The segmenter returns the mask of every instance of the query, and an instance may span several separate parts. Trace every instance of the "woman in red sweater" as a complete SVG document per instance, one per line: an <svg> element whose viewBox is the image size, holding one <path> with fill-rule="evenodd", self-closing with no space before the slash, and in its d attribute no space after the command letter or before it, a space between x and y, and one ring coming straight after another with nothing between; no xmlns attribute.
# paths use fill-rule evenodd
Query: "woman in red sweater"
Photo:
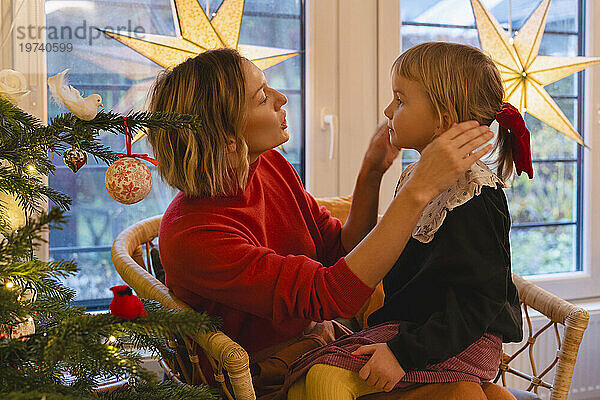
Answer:
<svg viewBox="0 0 600 400"><path fill-rule="evenodd" d="M322 332L325 343L346 332L338 326L314 323L355 315L398 258L427 203L491 149L489 145L482 147L493 136L487 127L472 121L455 125L437 138L422 152L421 161L377 225L377 208L381 178L398 154L389 143L388 127L380 126L372 138L357 179L349 218L344 226L305 191L295 170L274 148L288 140L284 95L269 87L261 70L234 50L222 49L203 53L161 73L152 90L150 110L199 115L203 125L198 131L153 129L148 136L159 163L158 171L167 183L180 190L164 214L159 233L160 256L166 273L166 283L176 296L194 308L222 318L222 330L247 350L250 355L259 395L278 382L260 380L262 361L308 332Z"/></svg>

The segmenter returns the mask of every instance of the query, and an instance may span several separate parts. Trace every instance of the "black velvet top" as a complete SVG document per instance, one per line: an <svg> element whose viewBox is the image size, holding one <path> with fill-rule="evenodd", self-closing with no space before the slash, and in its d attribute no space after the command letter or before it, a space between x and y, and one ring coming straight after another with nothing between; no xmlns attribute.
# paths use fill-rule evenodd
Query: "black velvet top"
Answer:
<svg viewBox="0 0 600 400"><path fill-rule="evenodd" d="M395 265L383 280L385 295L384 306L372 314L368 320L369 326L388 321L400 320L399 333L387 343L404 370L423 369L426 365L444 361L460 353L487 332L501 336L504 342L520 341L523 335L520 305L516 288L512 281L509 233L511 223L507 202L502 188L483 186L481 193L448 213L444 222L429 243L423 243L411 237Z"/></svg>

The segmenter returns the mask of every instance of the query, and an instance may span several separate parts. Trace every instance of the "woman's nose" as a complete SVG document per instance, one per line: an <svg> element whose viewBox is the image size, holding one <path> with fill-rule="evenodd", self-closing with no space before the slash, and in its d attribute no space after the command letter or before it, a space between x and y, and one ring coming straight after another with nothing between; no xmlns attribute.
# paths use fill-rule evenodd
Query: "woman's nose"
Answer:
<svg viewBox="0 0 600 400"><path fill-rule="evenodd" d="M280 92L276 90L274 90L276 98L275 105L277 109L281 108L282 106L286 104L288 100L286 96Z"/></svg>

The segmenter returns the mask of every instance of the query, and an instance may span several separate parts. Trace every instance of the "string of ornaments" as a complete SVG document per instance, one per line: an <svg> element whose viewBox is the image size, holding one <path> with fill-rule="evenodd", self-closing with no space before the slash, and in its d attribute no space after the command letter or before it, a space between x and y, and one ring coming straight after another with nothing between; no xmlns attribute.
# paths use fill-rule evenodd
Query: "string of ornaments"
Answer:
<svg viewBox="0 0 600 400"><path fill-rule="evenodd" d="M126 116L124 120L126 143L126 153L112 153L118 159L109 166L105 174L105 186L108 193L114 200L123 204L134 204L145 198L149 193L152 187L152 176L149 168L142 160L147 161L156 166L159 162L145 154L133 154L131 149L133 137ZM95 93L84 98L78 90L68 84L67 76L68 68L60 73L49 78L48 83L55 101L63 105L79 119L89 121L95 118L98 112L98 107L102 106L102 97ZM87 153L73 146L63 153L63 160L66 166L76 173L87 163Z"/></svg>

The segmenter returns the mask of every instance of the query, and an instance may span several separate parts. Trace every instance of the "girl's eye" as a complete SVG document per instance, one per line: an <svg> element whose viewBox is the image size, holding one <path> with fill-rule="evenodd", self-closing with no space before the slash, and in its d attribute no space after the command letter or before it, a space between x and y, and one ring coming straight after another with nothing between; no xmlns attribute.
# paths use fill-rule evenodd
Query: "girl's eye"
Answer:
<svg viewBox="0 0 600 400"><path fill-rule="evenodd" d="M401 105L402 101L401 99L397 97L396 100L399 105L400 103Z"/></svg>
<svg viewBox="0 0 600 400"><path fill-rule="evenodd" d="M261 104L265 104L267 102L268 96L265 95L265 97L261 102Z"/></svg>

